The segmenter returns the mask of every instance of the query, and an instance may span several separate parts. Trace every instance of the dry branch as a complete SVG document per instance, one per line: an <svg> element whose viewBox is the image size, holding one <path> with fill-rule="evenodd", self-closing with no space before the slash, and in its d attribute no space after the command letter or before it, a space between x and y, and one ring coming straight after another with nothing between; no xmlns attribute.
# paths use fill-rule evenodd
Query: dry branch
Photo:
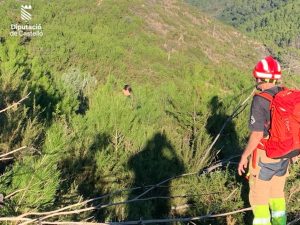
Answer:
<svg viewBox="0 0 300 225"><path fill-rule="evenodd" d="M134 198L126 201L113 203L103 204L99 204L99 205L71 211L64 211L72 208L84 206L91 202L102 199L112 194L105 195L98 198L91 199L68 206L64 207L60 209L48 212L31 212L20 215L18 218L23 218L27 216L45 216L43 217L30 220L32 221L27 221L19 225L24 225L38 221L42 224L92 224L88 223L79 222L81 223L73 222L48 222L43 220L54 217L63 215L78 214L84 212L108 207L122 204L126 204L137 201L141 201L150 200L158 197L154 197L142 199L140 198L145 195L152 190L159 187L164 184L174 179L180 178L193 175L200 175L200 172L192 172L179 175L166 179L155 185L151 185L151 187L141 194ZM177 221L188 221L221 216L225 216L240 212L251 210L251 208L248 208L224 214L210 215L202 216L198 217L178 219L154 220L142 221L145 225L147 223L159 223ZM213 142L210 146L206 151L205 155L209 154L212 148L220 136L227 124L229 122L239 114L245 107L246 102L250 99L254 91L234 110L234 111L231 115L226 121L222 127L219 133L216 137ZM232 158L238 157L239 156L234 156L229 159L221 161L213 166L209 167L202 171L202 174L209 173L215 169L223 166L227 163L228 164ZM133 222L117 223L108 223L111 224L138 224L142 222L140 221L131 221ZM119 193L120 191L116 191Z"/></svg>
<svg viewBox="0 0 300 225"><path fill-rule="evenodd" d="M3 158L5 159L6 159L8 158L4 158L4 156L5 157L12 154L22 150L28 147L26 146L22 146L24 147L21 147L17 149L11 151L7 153L0 155L0 162Z"/></svg>
<svg viewBox="0 0 300 225"><path fill-rule="evenodd" d="M50 224L57 225L107 225L110 223L101 223L85 222L51 222L43 221L39 223L41 224L45 224L45 225L47 224L52 225Z"/></svg>
<svg viewBox="0 0 300 225"><path fill-rule="evenodd" d="M4 112L14 107L16 107L22 102L26 99L28 98L31 93L29 92L27 95L17 102L12 104L12 105L9 106L1 110L0 109L0 113Z"/></svg>
<svg viewBox="0 0 300 225"><path fill-rule="evenodd" d="M0 161L4 161L13 159L13 157L9 157L5 158L0 158Z"/></svg>
<svg viewBox="0 0 300 225"><path fill-rule="evenodd" d="M189 208L193 205L189 204L183 204L185 205L173 206L172 205L171 210L176 211L177 211Z"/></svg>
<svg viewBox="0 0 300 225"><path fill-rule="evenodd" d="M235 193L238 189L239 188L235 188L229 195L225 200L226 201L230 199Z"/></svg>
<svg viewBox="0 0 300 225"><path fill-rule="evenodd" d="M181 218L163 219L151 220L142 220L134 221L116 222L99 223L87 222L75 222L61 221L51 222L45 221L41 221L41 219L33 220L28 218L10 217L4 217L0 218L0 221L27 221L26 224L29 224L34 222L37 221L41 224L47 224L52 225L50 224L65 225L119 225L140 224L147 224L173 222L188 222L206 219L213 218L222 217L252 210L252 207L247 207L249 208L245 208L238 210L230 212L211 215L210 214L202 216L195 217ZM300 217L292 221L287 224L288 225L293 225L298 224L296 223L300 221ZM184 207L189 207L188 205L184 205ZM21 223L24 224L26 223Z"/></svg>
<svg viewBox="0 0 300 225"><path fill-rule="evenodd" d="M43 217L35 219L30 220L32 221L27 221L20 224L21 225L25 225L30 224L35 222L40 221L53 217L64 215L78 214L86 211L89 211L97 209L96 207L88 207L88 208L76 210L64 212L65 211L61 212L53 213ZM23 217L23 215L20 216Z"/></svg>
<svg viewBox="0 0 300 225"><path fill-rule="evenodd" d="M8 199L12 197L16 194L22 191L27 190L25 189L21 189L17 190L5 196L5 199Z"/></svg>
<svg viewBox="0 0 300 225"><path fill-rule="evenodd" d="M0 217L0 221L32 221L32 219L30 218L26 218L12 217Z"/></svg>
<svg viewBox="0 0 300 225"><path fill-rule="evenodd" d="M135 200L138 199L146 194L152 190L165 183L167 183L167 182L172 180L175 179L187 176L194 175L198 174L200 172L191 172L193 173L188 173L176 176L174 176L165 180L164 180L150 188L141 194L131 200Z"/></svg>
<svg viewBox="0 0 300 225"><path fill-rule="evenodd" d="M120 193L125 191L129 191L138 189L141 187L137 187L129 189L118 190L114 192L106 194L96 198L90 199L80 202L55 210L46 212L30 212L23 214L18 217L22 218L20 217L35 216L42 216L49 215L51 214L60 212L73 208L86 205L87 204L98 200L103 199L109 196Z"/></svg>
<svg viewBox="0 0 300 225"><path fill-rule="evenodd" d="M297 218L287 224L288 225L297 225L300 220L300 217Z"/></svg>
<svg viewBox="0 0 300 225"><path fill-rule="evenodd" d="M91 202L102 199L112 194L108 194L97 198L91 199L81 202L56 210L48 212L41 212L43 213L36 212L26 213L19 216L18 218L22 218L30 215L43 216L45 216L37 219L32 219L31 221L27 221L20 224L20 225L24 225L39 221L41 221L54 217L64 215L78 214L83 212L90 211L98 209L101 209L112 206L124 204L128 204L137 201L144 201L153 199L154 197L142 199L139 199L150 191L156 188L161 186L163 184L174 179L180 178L193 175L200 175L201 173L197 172L193 172L191 173L187 173L172 177L162 181L159 183L155 185L151 185L150 188L138 196L130 200L121 202L112 203L104 204L100 204L94 207L94 206L82 209L79 209L71 211L64 211L78 206L83 206ZM237 156L233 156L230 158L226 160L221 161L218 163L203 170L202 173L203 174L209 173L212 171L229 163L231 163L230 160L234 158L239 156L238 154ZM136 189L138 188L133 188ZM116 191L119 192L121 191Z"/></svg>
<svg viewBox="0 0 300 225"><path fill-rule="evenodd" d="M118 225L137 224L149 224L153 223L158 224L158 223L175 222L185 222L194 221L212 218L221 217L230 215L242 212L250 211L251 209L251 207L247 208L246 208L230 212L226 213L217 214L213 215L207 215L195 217L181 218L166 219L150 220L129 221L123 222L111 222L108 224L113 225Z"/></svg>
<svg viewBox="0 0 300 225"><path fill-rule="evenodd" d="M154 224L172 222L187 222L200 220L212 218L221 217L235 214L243 212L250 211L251 207L247 208L246 208L226 213L217 214L213 215L207 215L195 217L181 218L163 219L143 220L133 221L117 222L97 223L77 222L52 222L42 221L39 223L44 224L52 224L71 225L75 225L79 224L88 225L107 225L105 224L114 225L120 225L139 224Z"/></svg>
<svg viewBox="0 0 300 225"><path fill-rule="evenodd" d="M228 123L237 116L245 109L246 105L245 105L253 95L256 89L253 89L250 95L240 104L235 108L233 112L227 119L223 125L221 129L209 147L205 152L205 154L202 158L200 165L203 165L204 161L205 160L207 159L209 154L210 154L213 147L217 141L220 137Z"/></svg>
<svg viewBox="0 0 300 225"><path fill-rule="evenodd" d="M98 209L101 209L113 206L127 204L138 201L144 201L151 200L155 198L166 198L164 197L152 197L141 199L140 197L144 195L150 191L151 190L170 180L187 176L195 175L199 175L199 172L195 172L191 173L187 173L172 177L165 180L153 186L144 192L137 198L132 199L125 201L112 203L102 204L98 204L97 206L87 207L89 208L78 209L71 211L63 211L65 210L76 207L77 206L82 206L94 201L104 198L104 196L102 196L98 198L90 199L80 203L81 202L59 209L54 211L46 212L31 212L23 214L18 217L19 218L27 217L31 215L40 216L45 216L35 219L30 220L32 221L27 221L20 224L21 225L25 225L38 221L42 221L53 217L65 215L78 214L83 212L90 211ZM234 156L229 159L225 161L222 161L206 169L203 173L208 173L219 167L223 166L227 163L228 163L230 159L231 159L237 156ZM173 196L176 197L180 197L178 196ZM173 197L169 197L167 198L171 198Z"/></svg>

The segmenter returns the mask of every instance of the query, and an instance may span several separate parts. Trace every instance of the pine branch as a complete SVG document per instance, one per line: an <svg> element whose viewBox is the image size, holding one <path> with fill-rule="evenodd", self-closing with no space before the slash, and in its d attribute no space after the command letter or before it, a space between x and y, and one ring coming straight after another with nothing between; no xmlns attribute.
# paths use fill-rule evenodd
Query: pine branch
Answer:
<svg viewBox="0 0 300 225"><path fill-rule="evenodd" d="M197 172L187 173L171 177L160 182L152 186L144 192L136 197L127 201L112 203L104 204L100 204L94 207L94 206L82 209L79 209L71 211L64 211L78 206L83 206L91 202L104 198L106 196L102 196L98 198L91 199L81 202L56 210L50 212L34 213L26 213L19 216L20 218L31 215L41 216L44 215L44 217L25 222L19 225L25 225L33 222L46 220L46 219L62 215L78 214L84 212L93 210L100 209L112 206L124 204L128 204L137 201L144 201L152 199L156 197L141 199L140 198L145 195L152 190L159 187L164 184L171 180L180 178L193 175L200 175L199 171ZM230 120L228 119L223 126L219 134L206 152L210 152L211 149L216 142L222 132L229 121L233 118L237 116L243 109L244 104L249 100L253 93L242 103L236 108L232 114ZM217 168L221 167L225 165L225 163L230 163L230 159L237 157L238 156L234 156L227 160L224 160L202 171L203 174L208 173L212 171Z"/></svg>

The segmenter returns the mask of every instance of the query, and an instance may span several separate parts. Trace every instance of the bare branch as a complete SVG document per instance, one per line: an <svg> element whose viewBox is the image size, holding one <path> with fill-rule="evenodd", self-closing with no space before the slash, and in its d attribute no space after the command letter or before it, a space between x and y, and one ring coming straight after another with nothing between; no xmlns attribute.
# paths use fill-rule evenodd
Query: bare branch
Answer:
<svg viewBox="0 0 300 225"><path fill-rule="evenodd" d="M18 190L17 190L6 196L5 195L5 199L9 199L10 198L16 194L22 191L27 190L25 189L20 189Z"/></svg>
<svg viewBox="0 0 300 225"><path fill-rule="evenodd" d="M160 223L173 222L188 222L206 219L213 218L222 217L235 214L252 210L252 207L247 207L249 208L245 208L238 210L230 212L211 215L211 214L196 217L180 218L165 219L149 220L128 221L122 222L112 222L104 223L82 222L70 222L66 221L58 222L60 221L55 222L41 221L42 218L40 219L35 220L27 218L13 217L0 217L0 221L28 221L25 223L21 223L24 224L28 224L32 223L38 220L40 224L47 224L52 225L50 224L56 225L54 224L63 225L114 225L145 224L151 224L155 223L156 224ZM288 225L295 225L299 220L300 222L300 217L292 221L287 224ZM184 208L189 207L189 205L183 205Z"/></svg>
<svg viewBox="0 0 300 225"><path fill-rule="evenodd" d="M41 221L44 220L48 218L54 217L62 215L66 215L77 214L88 211L91 211L97 209L96 207L90 207L86 208L77 210L70 211L64 212L66 211L54 213L48 215L41 218L36 219L32 219L31 221L24 222L19 225L26 225L37 221Z"/></svg>
<svg viewBox="0 0 300 225"><path fill-rule="evenodd" d="M106 194L96 198L90 199L80 202L64 207L59 209L47 212L28 212L23 214L19 216L20 218L24 217L33 216L41 216L48 215L59 212L68 210L69 209L77 207L81 207L89 203L106 198L107 197L117 194L127 191L130 191L145 188L150 188L154 187L163 188L170 187L168 186L152 185L148 185L144 187L136 187L119 190L115 191L111 193ZM216 194L214 193L207 193L210 194Z"/></svg>
<svg viewBox="0 0 300 225"><path fill-rule="evenodd" d="M176 211L186 209L191 207L193 205L191 204L183 204L185 205L173 206L172 205L171 210Z"/></svg>
<svg viewBox="0 0 300 225"><path fill-rule="evenodd" d="M4 161L13 159L13 157L9 157L5 158L0 158L0 161Z"/></svg>
<svg viewBox="0 0 300 225"><path fill-rule="evenodd" d="M253 89L251 93L241 104L236 107L231 115L227 119L223 125L221 129L209 147L205 152L205 154L202 158L200 165L203 165L204 161L205 160L206 160L209 154L210 154L213 147L217 141L220 137L223 132L223 131L229 122L239 114L245 107L245 105L249 99L253 96L253 92L254 93L256 89Z"/></svg>
<svg viewBox="0 0 300 225"><path fill-rule="evenodd" d="M30 221L33 219L28 218L24 218L12 217L0 217L0 221Z"/></svg>
<svg viewBox="0 0 300 225"><path fill-rule="evenodd" d="M300 221L300 217L297 218L287 224L288 225L294 225L298 224L299 223L296 223Z"/></svg>
<svg viewBox="0 0 300 225"><path fill-rule="evenodd" d="M98 223L77 222L52 222L42 221L39 223L44 224L52 224L71 225L77 225L81 224L86 225L107 225L107 224L111 225L115 225L144 224L154 224L170 222L187 222L201 220L210 218L214 218L226 216L235 214L243 212L250 211L251 207L247 208L246 208L226 213L217 214L213 215L207 214L209 215L200 216L196 217L180 218L164 219L144 220L132 221L118 222Z"/></svg>
<svg viewBox="0 0 300 225"><path fill-rule="evenodd" d="M195 175L199 175L202 173L198 172L191 172L193 173L188 173L172 177L162 181L162 182L159 183L146 190L146 191L134 198L132 199L134 200L138 199L146 194L152 190L171 180L187 176ZM228 159L222 161L214 165L207 168L202 172L203 174L210 173L212 171L229 163L231 163L230 160L234 158L238 157L241 155L237 155L233 156Z"/></svg>
<svg viewBox="0 0 300 225"><path fill-rule="evenodd" d="M127 204L138 201L144 201L151 200L157 198L167 198L165 197L151 197L142 199L139 197L143 196L150 191L164 183L173 179L188 176L194 175L198 175L200 173L198 172L194 172L192 173L188 173L172 177L165 180L153 186L141 194L137 197L126 201L112 203L102 204L98 204L98 205L82 209L79 209L71 211L63 211L77 206L82 206L87 204L87 203L101 199L104 196L97 198L91 199L86 201L62 208L61 209L49 212L35 213L26 213L19 216L20 218L31 215L44 215L44 217L43 217L22 223L19 225L24 225L29 224L36 221L42 221L53 217L65 215L78 214L83 212L90 211L98 209L101 209L113 206ZM222 161L217 164L210 167L206 169L203 173L208 173L219 167L224 166L227 161L228 163L228 160L224 161ZM176 197L184 197L182 196L173 196ZM234 156L229 159L236 157L237 156Z"/></svg>
<svg viewBox="0 0 300 225"><path fill-rule="evenodd" d="M129 191L137 189L141 188L140 187L136 187L134 188L121 190L115 191L116 192L106 194L96 198L90 199L80 202L64 207L59 209L47 212L30 212L23 214L19 216L20 218L23 217L35 215L38 216L42 216L51 214L67 210L73 208L86 205L87 204L98 200L103 199L109 196L120 193L124 191Z"/></svg>
<svg viewBox="0 0 300 225"><path fill-rule="evenodd" d="M226 201L230 199L238 189L239 188L235 188L224 201Z"/></svg>
<svg viewBox="0 0 300 225"><path fill-rule="evenodd" d="M133 221L119 222L111 222L108 224L113 225L117 225L136 224L149 224L153 223L157 224L157 223L176 222L184 222L200 220L211 218L221 217L239 213L242 212L249 211L253 208L250 207L248 208L246 208L230 212L226 213L217 214L213 215L207 215L195 217L183 218L164 219L152 220Z"/></svg>
<svg viewBox="0 0 300 225"><path fill-rule="evenodd" d="M22 150L28 147L26 146L22 146L24 147L21 147L17 149L11 151L7 153L0 155L0 161L1 159L1 158L5 157L14 153Z"/></svg>
<svg viewBox="0 0 300 225"><path fill-rule="evenodd" d="M26 99L28 98L31 93L29 92L27 95L17 102L12 104L12 105L9 106L1 110L0 109L0 113L4 112L12 108L17 106Z"/></svg>
<svg viewBox="0 0 300 225"><path fill-rule="evenodd" d="M50 224L57 225L55 224L60 225L107 225L110 223L101 223L85 222L51 222L43 221L39 224Z"/></svg>
<svg viewBox="0 0 300 225"><path fill-rule="evenodd" d="M133 199L134 200L138 199L146 194L152 190L165 183L166 183L171 180L182 177L193 175L200 173L198 172L191 172L193 173L188 173L172 177L162 181L159 183L150 188L138 196Z"/></svg>

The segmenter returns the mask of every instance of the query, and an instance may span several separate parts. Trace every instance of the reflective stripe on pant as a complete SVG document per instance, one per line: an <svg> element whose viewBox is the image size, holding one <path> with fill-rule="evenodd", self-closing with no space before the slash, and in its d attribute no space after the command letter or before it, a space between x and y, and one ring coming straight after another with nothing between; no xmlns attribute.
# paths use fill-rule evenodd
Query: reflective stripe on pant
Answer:
<svg viewBox="0 0 300 225"><path fill-rule="evenodd" d="M257 158L258 158L256 166L251 165L249 166L250 170L249 187L250 185L249 200L251 205L253 209L254 218L253 225L264 224L270 225L271 216L272 216L272 225L286 225L285 205L284 194L284 190L285 182L288 172L282 176L274 176L269 180L264 180L260 179L260 172L262 168L258 164L258 162L269 163L276 163L281 160L271 159L267 157L264 150L257 149ZM258 215L259 211L265 211L263 214L263 218L259 213ZM272 215L270 215L270 208ZM266 220L269 218L269 221Z"/></svg>
<svg viewBox="0 0 300 225"><path fill-rule="evenodd" d="M272 216L272 225L286 225L287 220L286 215L286 208L285 199L283 198L271 198L269 201L269 205L271 210Z"/></svg>
<svg viewBox="0 0 300 225"><path fill-rule="evenodd" d="M252 206L253 210L254 217L253 224L254 225L271 225L270 220L271 219L270 216L269 205L254 205L256 206Z"/></svg>
<svg viewBox="0 0 300 225"><path fill-rule="evenodd" d="M250 174L249 181L250 191L249 195L249 199L251 206L256 205L268 205L270 199L280 198L284 198L284 189L285 183L288 173L288 172L282 176L274 176L269 180L264 180L260 179L260 173L262 169L258 164L258 162L269 163L273 164L279 162L280 160L268 158L264 150L257 149L257 156L258 160L256 160L257 164L256 164L254 169L250 163L249 170Z"/></svg>

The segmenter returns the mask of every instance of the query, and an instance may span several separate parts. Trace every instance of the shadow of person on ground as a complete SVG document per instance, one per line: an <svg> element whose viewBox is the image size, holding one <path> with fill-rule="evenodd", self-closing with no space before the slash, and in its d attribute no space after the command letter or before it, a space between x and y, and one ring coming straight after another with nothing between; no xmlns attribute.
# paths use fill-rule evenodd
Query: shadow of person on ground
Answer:
<svg viewBox="0 0 300 225"><path fill-rule="evenodd" d="M239 144L239 141L234 122L230 120L227 124L215 146L215 149L221 150L220 155L219 153L220 158L227 158L236 154L241 154L241 148ZM211 112L211 116L207 120L206 128L211 137L214 138L218 135L223 125L227 120L230 116L226 114L226 109L223 103L220 101L218 96L214 96L210 101L209 106Z"/></svg>
<svg viewBox="0 0 300 225"><path fill-rule="evenodd" d="M229 121L227 124L215 146L215 149L220 150L219 157L219 159L225 159L242 153L243 149L240 145L240 143L236 129L235 130L235 125L233 121ZM207 119L206 129L213 139L218 135L223 125L230 116L226 114L232 112L226 112L226 108L220 100L218 96L214 96L210 101L209 106L211 112L211 116ZM238 176L236 169L237 165L233 164L232 169L235 174L236 181L242 184L241 197L244 203L244 207L249 207L249 202L248 198L249 188L248 181L243 177ZM252 218L252 213L247 211L244 215L244 225L251 224ZM238 162L239 158L238 157L232 160ZM244 125L247 126L247 124Z"/></svg>
<svg viewBox="0 0 300 225"><path fill-rule="evenodd" d="M148 141L143 150L132 156L128 162L129 169L133 170L134 174L134 181L132 185L134 187L141 187L143 188L132 191L128 196L128 200L133 199L142 193L147 190L147 185L151 185L156 184L166 179L180 174L184 172L184 165L178 157L172 145L167 138L165 134L156 133L151 140ZM127 220L134 220L156 218L161 218L169 216L171 209L170 199L161 199L158 198L150 200L133 202L128 204L128 215ZM155 188L146 194L139 198L160 197L170 197L170 180L161 186Z"/></svg>

